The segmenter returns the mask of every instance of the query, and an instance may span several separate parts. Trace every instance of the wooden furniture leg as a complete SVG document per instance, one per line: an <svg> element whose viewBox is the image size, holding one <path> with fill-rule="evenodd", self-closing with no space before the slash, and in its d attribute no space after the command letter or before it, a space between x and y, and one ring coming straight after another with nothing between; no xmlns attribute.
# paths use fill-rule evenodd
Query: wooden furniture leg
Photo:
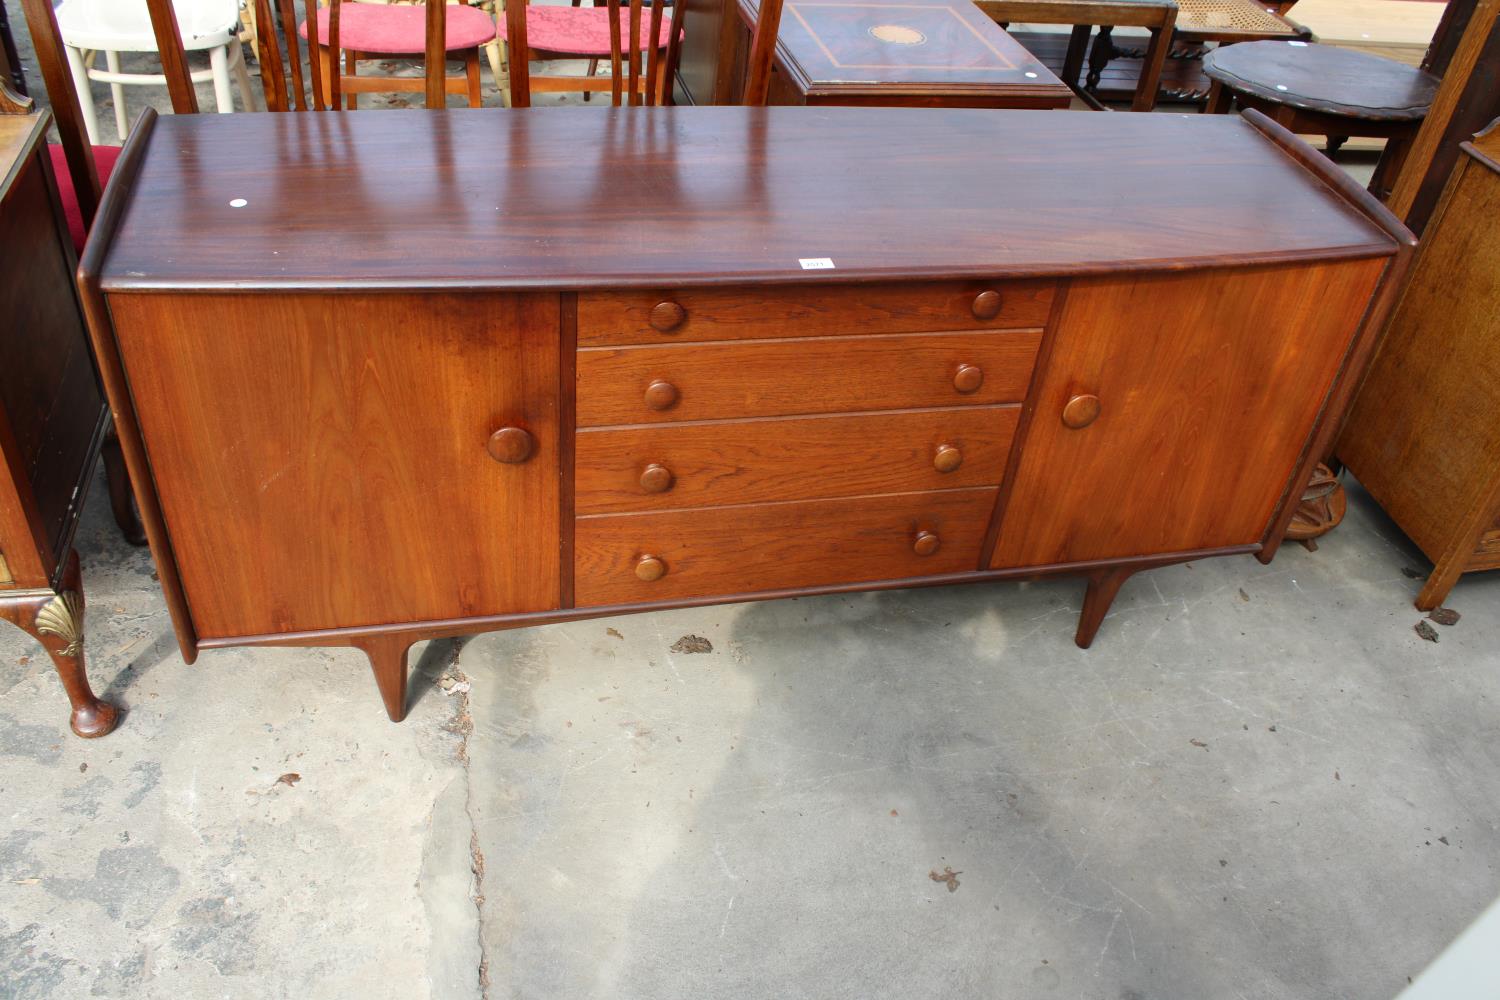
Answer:
<svg viewBox="0 0 1500 1000"><path fill-rule="evenodd" d="M1126 568L1114 568L1094 572L1089 576L1086 593L1074 642L1078 647L1086 649L1092 644L1097 632L1121 586L1134 571Z"/></svg>
<svg viewBox="0 0 1500 1000"><path fill-rule="evenodd" d="M404 719L406 711L408 668L408 651L415 640L410 635L398 634L383 634L364 637L354 640L353 644L364 652L368 658L389 718L394 722L400 722Z"/></svg>
<svg viewBox="0 0 1500 1000"><path fill-rule="evenodd" d="M466 93L469 105L472 109L482 107L481 74L478 48L466 51L464 62L467 89Z"/></svg>
<svg viewBox="0 0 1500 1000"><path fill-rule="evenodd" d="M11 622L41 643L51 657L71 704L71 729L82 738L102 737L114 729L119 718L118 708L95 697L87 679L83 643L84 601L78 557L75 552L69 558L61 592L48 589L26 590L0 593L0 618Z"/></svg>
<svg viewBox="0 0 1500 1000"><path fill-rule="evenodd" d="M105 474L113 515L123 536L132 546L143 546L147 544L144 528L134 505L131 481L124 460L118 435L111 424L101 446L101 455L105 468Z"/></svg>

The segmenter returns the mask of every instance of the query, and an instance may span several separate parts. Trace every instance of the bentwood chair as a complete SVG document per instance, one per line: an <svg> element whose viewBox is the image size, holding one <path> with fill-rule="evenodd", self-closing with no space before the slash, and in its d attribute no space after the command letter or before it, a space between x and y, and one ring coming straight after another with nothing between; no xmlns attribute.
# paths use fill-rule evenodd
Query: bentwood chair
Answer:
<svg viewBox="0 0 1500 1000"><path fill-rule="evenodd" d="M613 105L637 105L670 104L682 37L683 0L672 4L670 18L664 23L665 3L630 0L608 0L607 7L533 6L526 0L508 0L499 34L507 41L511 107L529 107L532 91L611 92ZM752 40L744 104L765 104L783 0L763 0ZM530 59L588 59L591 72L583 76L531 76L529 66ZM609 57L612 71L607 79L592 75L595 60ZM647 53L642 72L641 52Z"/></svg>

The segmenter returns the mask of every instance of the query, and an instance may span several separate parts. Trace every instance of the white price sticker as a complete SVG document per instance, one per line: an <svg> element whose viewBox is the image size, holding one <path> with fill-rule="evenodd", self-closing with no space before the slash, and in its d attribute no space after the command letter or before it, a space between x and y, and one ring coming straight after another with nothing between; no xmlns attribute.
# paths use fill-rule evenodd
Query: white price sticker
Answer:
<svg viewBox="0 0 1500 1000"><path fill-rule="evenodd" d="M835 269L835 265L830 258L822 257L824 258L800 258L799 262L802 269L806 270L829 269Z"/></svg>

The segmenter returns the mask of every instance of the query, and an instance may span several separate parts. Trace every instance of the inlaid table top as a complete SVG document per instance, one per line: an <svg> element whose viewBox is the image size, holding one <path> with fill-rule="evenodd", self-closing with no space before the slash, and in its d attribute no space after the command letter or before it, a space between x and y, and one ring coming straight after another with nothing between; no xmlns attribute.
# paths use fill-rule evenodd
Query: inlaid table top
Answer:
<svg viewBox="0 0 1500 1000"><path fill-rule="evenodd" d="M1423 71L1389 59L1338 47L1297 42L1259 41L1218 48L1205 57L1204 69L1208 76L1232 90L1306 110L1373 121L1416 121L1424 118L1436 92L1439 79Z"/></svg>
<svg viewBox="0 0 1500 1000"><path fill-rule="evenodd" d="M948 94L961 91L1055 98L1065 107L1072 91L1029 52L967 0L785 0L778 41L778 62L804 93L880 88L910 91L925 89ZM752 22L759 7L757 0L740 0L741 14Z"/></svg>

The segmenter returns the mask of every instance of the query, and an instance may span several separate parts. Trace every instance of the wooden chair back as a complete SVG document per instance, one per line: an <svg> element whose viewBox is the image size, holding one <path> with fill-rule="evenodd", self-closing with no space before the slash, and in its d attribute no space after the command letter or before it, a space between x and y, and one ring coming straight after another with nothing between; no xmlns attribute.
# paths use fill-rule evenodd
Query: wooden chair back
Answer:
<svg viewBox="0 0 1500 1000"><path fill-rule="evenodd" d="M41 72L85 231L91 226L101 194L101 184L71 72L67 64L60 29L51 0L21 0L38 65Z"/></svg>
<svg viewBox="0 0 1500 1000"><path fill-rule="evenodd" d="M307 63L311 82L311 106L306 100L299 52L296 8L293 0L277 0L274 14L271 0L254 0L257 26L257 50L268 111L339 110L343 108L340 71L340 15L342 0L327 0L308 9ZM430 108L446 107L446 4L440 1L426 4L424 76L425 105ZM317 27L318 6L326 6L329 13L328 44L322 45ZM280 14L282 38L287 52L285 63L276 36L275 12ZM170 0L147 0L153 5L170 9ZM325 51L333 56L326 61L332 71L324 73Z"/></svg>
<svg viewBox="0 0 1500 1000"><path fill-rule="evenodd" d="M628 102L630 106L669 104L680 54L683 16L687 0L676 0L672 3L667 47L663 48L654 43L659 38L665 7L663 0L607 0L611 53L611 98L616 107ZM762 0L752 38L743 104L760 105L766 102L783 0ZM510 0L505 5L510 97L511 107L529 107L531 91L526 13L529 0ZM737 0L725 0L725 17L737 16ZM643 47L647 50L643 75L640 55ZM643 38L653 41L644 47Z"/></svg>

